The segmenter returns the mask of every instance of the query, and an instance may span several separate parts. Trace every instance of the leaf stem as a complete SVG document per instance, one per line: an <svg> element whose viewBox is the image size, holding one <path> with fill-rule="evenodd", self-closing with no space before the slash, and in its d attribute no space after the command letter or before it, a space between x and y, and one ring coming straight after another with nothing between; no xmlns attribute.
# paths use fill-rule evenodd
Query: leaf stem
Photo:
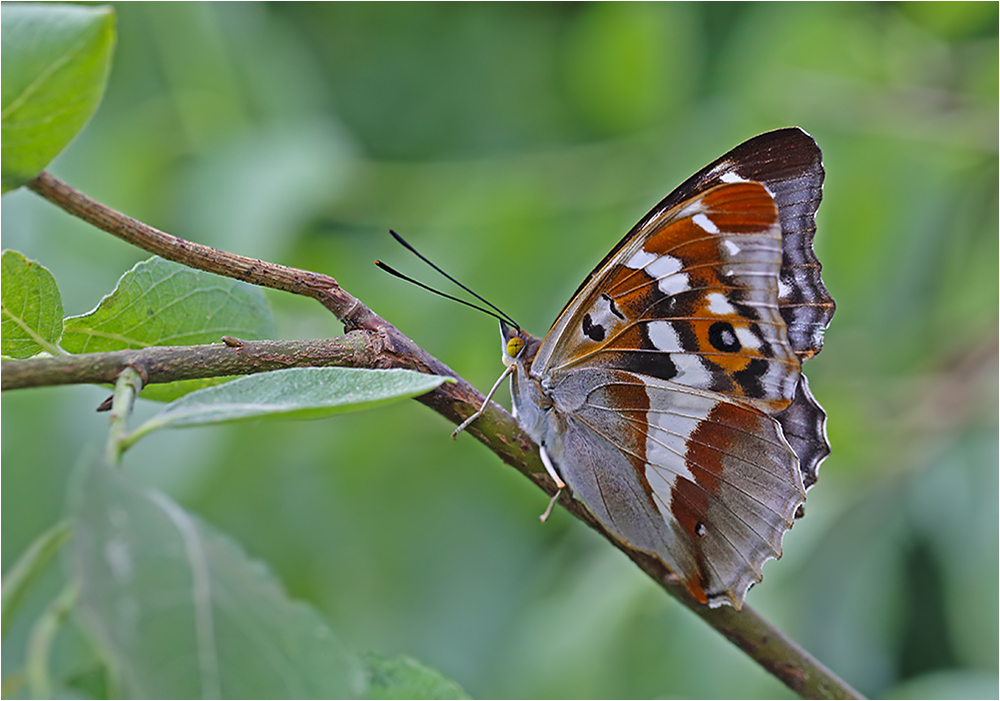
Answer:
<svg viewBox="0 0 1000 701"><path fill-rule="evenodd" d="M28 686L34 698L54 698L49 663L51 649L59 628L74 606L78 596L78 587L74 584L67 584L61 592L45 610L33 628L28 641L25 668L25 675Z"/></svg>
<svg viewBox="0 0 1000 701"><path fill-rule="evenodd" d="M119 466L122 455L128 446L128 418L131 413L135 401L143 385L143 380L138 370L131 367L126 367L117 378L109 420L110 424L106 450L106 458L109 466Z"/></svg>

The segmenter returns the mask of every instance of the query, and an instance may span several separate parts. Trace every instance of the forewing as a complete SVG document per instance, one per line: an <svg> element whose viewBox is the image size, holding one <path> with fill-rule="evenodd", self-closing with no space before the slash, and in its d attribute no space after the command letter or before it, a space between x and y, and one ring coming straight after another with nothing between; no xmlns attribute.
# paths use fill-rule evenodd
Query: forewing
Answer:
<svg viewBox="0 0 1000 701"><path fill-rule="evenodd" d="M745 181L759 182L766 187L777 205L782 236L782 256L778 302L792 348L802 360L808 359L822 348L824 332L833 316L835 305L821 278L821 266L812 247L816 230L815 215L821 201L824 173L821 151L811 136L801 129L792 127L761 134L741 144L685 181L652 209L612 250L581 285L567 307L572 306L580 294L594 285L607 270L607 264L620 257L621 252L673 208L722 183Z"/></svg>
<svg viewBox="0 0 1000 701"><path fill-rule="evenodd" d="M805 495L795 455L783 438L776 421L760 410L701 391L621 371L588 368L568 373L554 389L555 408L564 427L560 449L553 456L565 481L609 531L627 545L658 555L682 580L695 598L711 605L730 603L739 608L750 585L760 580L763 562L781 554L781 541Z"/></svg>
<svg viewBox="0 0 1000 701"><path fill-rule="evenodd" d="M778 306L779 273L782 263L782 235L774 200L763 185L753 182L723 183L650 220L604 267L558 318L533 361L532 374L556 376L580 367L602 367L629 370L690 387L745 399L770 411L782 411L793 399L801 363L788 340L785 323Z"/></svg>

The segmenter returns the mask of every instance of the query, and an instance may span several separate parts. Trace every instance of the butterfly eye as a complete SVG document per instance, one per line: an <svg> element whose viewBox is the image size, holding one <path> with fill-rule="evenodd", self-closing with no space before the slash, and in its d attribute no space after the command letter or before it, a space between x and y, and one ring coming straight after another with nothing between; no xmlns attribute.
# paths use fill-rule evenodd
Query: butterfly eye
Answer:
<svg viewBox="0 0 1000 701"><path fill-rule="evenodd" d="M524 347L525 343L524 339L519 336L514 336L507 341L506 348L507 355L511 358L516 358Z"/></svg>

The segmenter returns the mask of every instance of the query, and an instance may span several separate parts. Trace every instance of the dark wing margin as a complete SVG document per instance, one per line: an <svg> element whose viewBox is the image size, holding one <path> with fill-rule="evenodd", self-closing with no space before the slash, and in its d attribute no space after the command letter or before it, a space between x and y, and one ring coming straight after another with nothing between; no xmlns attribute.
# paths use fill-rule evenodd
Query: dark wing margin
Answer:
<svg viewBox="0 0 1000 701"><path fill-rule="evenodd" d="M797 456L804 487L807 491L817 480L819 467L831 451L826 432L826 413L811 394L805 374L800 374L793 401L787 408L773 417L780 423L785 438ZM801 505L796 511L796 519L805 515Z"/></svg>

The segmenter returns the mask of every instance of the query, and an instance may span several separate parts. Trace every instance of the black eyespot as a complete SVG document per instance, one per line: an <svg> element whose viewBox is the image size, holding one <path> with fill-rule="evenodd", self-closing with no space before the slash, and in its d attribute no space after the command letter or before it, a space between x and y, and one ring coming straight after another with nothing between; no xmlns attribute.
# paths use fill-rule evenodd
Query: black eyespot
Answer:
<svg viewBox="0 0 1000 701"><path fill-rule="evenodd" d="M591 316L588 312L583 318L582 327L583 333L592 340L598 342L603 341L606 335L604 327L598 324L593 324L592 321Z"/></svg>
<svg viewBox="0 0 1000 701"><path fill-rule="evenodd" d="M695 526L694 531L695 535L699 537L703 537L706 533L707 530L705 526L702 522L697 522Z"/></svg>
<svg viewBox="0 0 1000 701"><path fill-rule="evenodd" d="M708 336L710 344L718 350L726 352L736 352L740 351L742 347L731 323L719 321L714 323L709 327Z"/></svg>

